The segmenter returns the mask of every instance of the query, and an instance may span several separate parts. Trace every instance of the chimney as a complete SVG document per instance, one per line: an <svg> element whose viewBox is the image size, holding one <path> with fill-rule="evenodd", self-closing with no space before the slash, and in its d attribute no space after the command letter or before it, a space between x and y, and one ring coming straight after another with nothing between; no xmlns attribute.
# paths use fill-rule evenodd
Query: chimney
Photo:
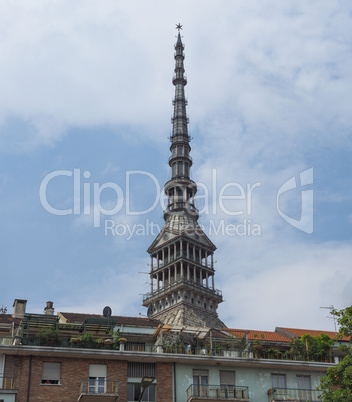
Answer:
<svg viewBox="0 0 352 402"><path fill-rule="evenodd" d="M15 299L13 305L13 312L12 316L21 318L24 317L26 310L26 308L27 300L17 299Z"/></svg>
<svg viewBox="0 0 352 402"><path fill-rule="evenodd" d="M46 303L46 307L44 309L44 314L47 315L54 315L54 313L53 302L51 301L47 301Z"/></svg>

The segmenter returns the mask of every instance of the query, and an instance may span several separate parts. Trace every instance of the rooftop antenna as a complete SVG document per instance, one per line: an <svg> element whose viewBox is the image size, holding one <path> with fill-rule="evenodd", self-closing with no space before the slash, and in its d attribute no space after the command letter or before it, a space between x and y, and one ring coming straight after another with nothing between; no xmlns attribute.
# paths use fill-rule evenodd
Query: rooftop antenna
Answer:
<svg viewBox="0 0 352 402"><path fill-rule="evenodd" d="M334 306L332 305L328 307L321 307L319 308L325 309L329 309L331 313L334 309ZM333 316L334 324L335 332L337 332L336 322L336 318L337 317ZM329 316L327 317L331 319L331 316Z"/></svg>

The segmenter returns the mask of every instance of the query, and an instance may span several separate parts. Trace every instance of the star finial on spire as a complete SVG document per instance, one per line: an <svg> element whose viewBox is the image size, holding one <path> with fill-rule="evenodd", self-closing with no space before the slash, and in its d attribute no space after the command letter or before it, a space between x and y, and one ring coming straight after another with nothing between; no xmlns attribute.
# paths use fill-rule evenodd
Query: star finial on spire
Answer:
<svg viewBox="0 0 352 402"><path fill-rule="evenodd" d="M182 25L179 23L180 24L176 24L176 29L178 29L178 31L182 30Z"/></svg>

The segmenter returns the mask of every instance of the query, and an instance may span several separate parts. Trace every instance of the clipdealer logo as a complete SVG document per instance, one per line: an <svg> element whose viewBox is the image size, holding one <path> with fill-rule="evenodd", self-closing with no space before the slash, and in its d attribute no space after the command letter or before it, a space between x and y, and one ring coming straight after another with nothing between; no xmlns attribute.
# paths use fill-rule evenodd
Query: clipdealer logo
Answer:
<svg viewBox="0 0 352 402"><path fill-rule="evenodd" d="M138 216L148 214L157 207L165 210L168 202L156 177L147 171L127 171L125 175L125 193L120 185L114 182L99 183L86 181L92 177L89 170L74 169L72 170L56 170L46 175L40 184L39 193L40 202L44 209L51 214L59 216L74 215L86 215L93 216L93 226L99 228L104 218L105 234L108 234L131 237L140 233L148 234L147 228L143 231L140 225L132 225L127 228L128 224L117 223L115 219L105 219L105 217L115 217L123 210L124 216ZM210 220L210 227L215 235L220 234L226 235L253 236L261 235L261 226L250 219L253 212L253 198L262 184L258 182L252 184L248 183L244 186L235 182L228 182L218 189L216 169L213 169L210 188L201 182L197 184L202 193L194 198L203 205L198 215L217 215L219 210L222 214L236 218L237 224L225 224L223 219L216 223L214 220ZM313 167L299 174L301 189L301 215L299 219L295 219L283 212L280 203L280 197L284 194L297 189L298 185L294 176L281 185L276 194L276 208L279 215L289 224L299 230L309 234L313 233L313 189L306 189L307 185L313 185ZM153 200L148 207L142 210L133 210L131 206L131 178L137 176L149 181L148 187L156 194ZM62 208L49 202L49 195L58 178L69 179L72 187L73 202L71 208ZM109 203L103 201L103 194L110 191ZM111 193L114 194L114 201L111 201ZM242 221L236 217L244 217Z"/></svg>

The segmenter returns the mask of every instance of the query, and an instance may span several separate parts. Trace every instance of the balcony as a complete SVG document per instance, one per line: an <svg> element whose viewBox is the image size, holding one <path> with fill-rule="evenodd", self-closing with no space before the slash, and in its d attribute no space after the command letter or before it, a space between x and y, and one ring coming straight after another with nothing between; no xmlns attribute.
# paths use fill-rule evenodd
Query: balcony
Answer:
<svg viewBox="0 0 352 402"><path fill-rule="evenodd" d="M149 301L150 298L155 297L159 297L165 292L182 285L187 285L187 286L198 290L202 292L209 297L212 296L218 299L222 299L222 294L221 290L217 289L207 288L203 286L198 282L194 282L194 281L183 278L178 279L166 284L163 288L153 291L153 293L149 292L149 293L143 295L143 302Z"/></svg>
<svg viewBox="0 0 352 402"><path fill-rule="evenodd" d="M0 390L3 391L10 391L15 389L15 382L14 378L10 377L6 377L0 376Z"/></svg>
<svg viewBox="0 0 352 402"><path fill-rule="evenodd" d="M200 402L205 401L239 401L244 402L249 401L249 394L247 386L221 385L196 385L192 384L186 391L187 395L187 402L196 401Z"/></svg>
<svg viewBox="0 0 352 402"><path fill-rule="evenodd" d="M271 388L268 392L268 402L274 402L283 400L287 402L299 402L303 401L316 402L322 402L321 391L316 390L312 389L304 389L282 388Z"/></svg>
<svg viewBox="0 0 352 402"><path fill-rule="evenodd" d="M14 338L12 337L0 337L0 345L11 345L13 344Z"/></svg>
<svg viewBox="0 0 352 402"><path fill-rule="evenodd" d="M102 378L97 380L91 379L83 380L80 385L80 389L78 401L85 402L115 402L118 398L118 381L109 381Z"/></svg>

